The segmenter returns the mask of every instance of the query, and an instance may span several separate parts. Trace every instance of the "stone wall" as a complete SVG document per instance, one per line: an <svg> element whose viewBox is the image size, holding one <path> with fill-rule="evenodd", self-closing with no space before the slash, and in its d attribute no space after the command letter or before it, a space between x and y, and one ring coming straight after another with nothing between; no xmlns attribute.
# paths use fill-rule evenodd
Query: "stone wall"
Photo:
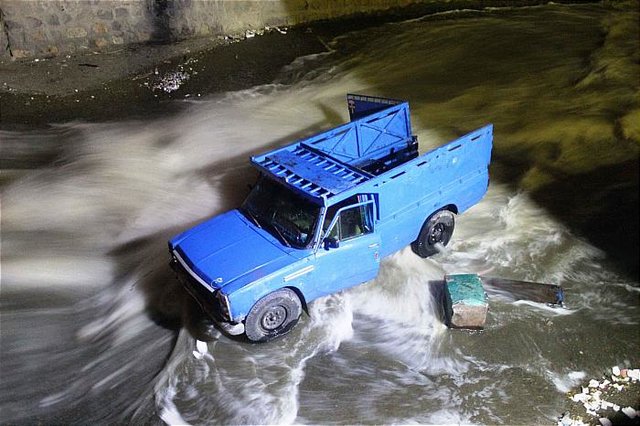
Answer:
<svg viewBox="0 0 640 426"><path fill-rule="evenodd" d="M166 42L193 37L236 34L249 29L259 29L268 26L284 26L363 13L374 12L421 2L419 0L87 0L0 0L0 57L22 58L55 56L60 54L110 49L133 43Z"/></svg>

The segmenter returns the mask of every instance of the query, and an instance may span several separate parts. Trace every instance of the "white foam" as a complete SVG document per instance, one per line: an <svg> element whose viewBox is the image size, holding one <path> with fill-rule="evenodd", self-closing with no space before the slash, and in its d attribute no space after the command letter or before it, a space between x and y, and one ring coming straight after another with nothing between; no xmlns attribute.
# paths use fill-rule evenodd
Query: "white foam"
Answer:
<svg viewBox="0 0 640 426"><path fill-rule="evenodd" d="M560 374L550 373L552 382L556 388L559 392L566 393L576 386L581 383L586 376L586 372L582 371L572 371L565 374Z"/></svg>
<svg viewBox="0 0 640 426"><path fill-rule="evenodd" d="M529 301L527 300L519 300L512 303L515 305L528 306L533 308L541 312L555 316L563 316L570 315L576 312L575 310L548 304Z"/></svg>

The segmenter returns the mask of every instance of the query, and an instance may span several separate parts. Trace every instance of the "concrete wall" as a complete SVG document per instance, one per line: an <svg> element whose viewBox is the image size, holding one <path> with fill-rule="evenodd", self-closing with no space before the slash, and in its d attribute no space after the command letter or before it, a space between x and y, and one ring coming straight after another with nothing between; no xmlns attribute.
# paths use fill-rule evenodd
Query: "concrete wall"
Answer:
<svg viewBox="0 0 640 426"><path fill-rule="evenodd" d="M0 0L0 57L22 58L55 56L64 53L74 53L79 51L112 49L126 44L170 41L192 37L235 34L250 29L258 29L268 26L288 26L312 21L346 16L358 13L373 12L422 2L419 0L81 0Z"/></svg>

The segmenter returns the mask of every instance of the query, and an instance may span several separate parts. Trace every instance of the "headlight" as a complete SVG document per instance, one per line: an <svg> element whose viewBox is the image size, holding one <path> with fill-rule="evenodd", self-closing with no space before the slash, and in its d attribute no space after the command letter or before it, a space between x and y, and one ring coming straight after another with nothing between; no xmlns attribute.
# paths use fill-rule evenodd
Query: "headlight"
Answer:
<svg viewBox="0 0 640 426"><path fill-rule="evenodd" d="M220 312L222 317L226 320L231 321L230 311L230 307L228 297L220 290L218 290L215 296L217 300L220 307Z"/></svg>

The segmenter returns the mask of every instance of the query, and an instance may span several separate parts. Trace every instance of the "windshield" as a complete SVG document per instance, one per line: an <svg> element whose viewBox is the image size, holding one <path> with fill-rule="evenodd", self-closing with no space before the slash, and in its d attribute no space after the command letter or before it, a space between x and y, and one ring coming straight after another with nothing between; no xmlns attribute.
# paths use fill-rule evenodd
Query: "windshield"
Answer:
<svg viewBox="0 0 640 426"><path fill-rule="evenodd" d="M283 186L269 179L262 177L242 205L241 210L245 214L259 226L264 228L286 245L298 248L305 248L311 243L315 227L320 210L319 206L307 200Z"/></svg>

